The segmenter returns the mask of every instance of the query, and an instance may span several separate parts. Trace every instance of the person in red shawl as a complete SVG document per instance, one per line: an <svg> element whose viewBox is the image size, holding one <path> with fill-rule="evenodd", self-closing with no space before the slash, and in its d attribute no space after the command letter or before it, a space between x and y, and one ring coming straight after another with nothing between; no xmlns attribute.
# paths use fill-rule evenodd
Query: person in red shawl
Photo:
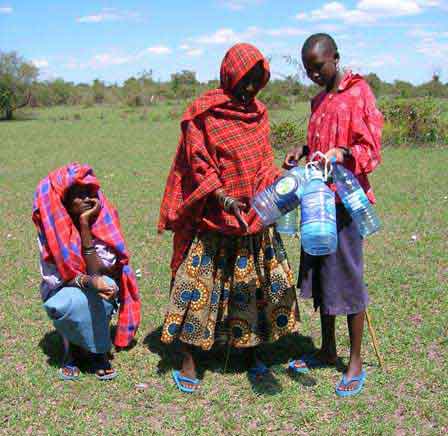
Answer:
<svg viewBox="0 0 448 436"><path fill-rule="evenodd" d="M249 374L256 380L268 373L268 368L256 357L255 348L264 341L273 340L298 329L298 310L293 278L282 242L274 227L265 229L254 211L249 209L250 199L274 181L281 173L276 167L269 139L269 123L266 107L254 97L268 82L270 75L268 62L257 48L248 44L237 44L228 51L222 62L220 74L220 88L206 92L188 107L181 121L181 137L167 181L160 211L159 231L169 230L173 232L172 284L169 304L162 331L162 341L167 344L178 338L183 346L184 357L181 371L173 371L173 379L182 392L194 392L197 388L196 367L192 352L194 347L209 350L215 342L226 342L235 347L247 349L250 362Z"/></svg>
<svg viewBox="0 0 448 436"><path fill-rule="evenodd" d="M119 305L118 325L114 340L116 347L126 347L135 335L140 321L140 300L135 276L129 264L129 254L120 227L118 213L100 190L100 185L91 167L73 163L53 171L38 184L34 198L32 218L38 232L42 281L40 289L45 308L57 331L62 335L65 348L65 357L58 375L65 380L79 379L80 372L72 351L76 348L81 356L88 357L97 377L102 380L112 379L118 374L110 365L107 354L112 346L109 328L109 323L112 315Z"/></svg>
<svg viewBox="0 0 448 436"><path fill-rule="evenodd" d="M331 36L326 34L314 34L307 39L302 48L302 60L308 76L314 83L325 88L311 101L311 115L308 128L307 147L299 147L286 154L285 168L295 165L302 156L320 151L329 159L333 157L355 174L370 201L375 204L375 197L367 176L381 163L381 136L383 124L383 116L376 106L375 98L368 84L361 75L339 69L340 56L335 42ZM322 347L315 355L306 355L290 363L290 368L297 372L305 372L311 367L335 365L337 361L335 330L335 316L346 315L350 338L350 358L347 370L336 387L336 395L344 397L357 395L363 388L367 374L362 366L361 349L365 313L368 303L368 294L363 278L364 263L363 258L363 240L356 225L337 196L336 217L338 232L338 250L329 256L310 256L302 250L301 255L298 284L303 298L313 298L315 307L320 309L322 336ZM334 191L336 186L329 185Z"/></svg>

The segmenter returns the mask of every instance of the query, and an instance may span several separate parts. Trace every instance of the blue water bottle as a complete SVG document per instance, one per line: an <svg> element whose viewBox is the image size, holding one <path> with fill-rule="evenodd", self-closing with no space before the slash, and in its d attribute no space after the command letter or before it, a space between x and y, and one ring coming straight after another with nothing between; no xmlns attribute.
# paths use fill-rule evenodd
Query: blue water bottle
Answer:
<svg viewBox="0 0 448 436"><path fill-rule="evenodd" d="M314 256L321 256L330 254L336 251L338 242L336 220L335 193L324 183L328 177L326 170L326 164L324 173L315 162L310 162L307 166L306 170L307 174L307 182L304 188L301 205L301 242L303 250L307 253Z"/></svg>
<svg viewBox="0 0 448 436"><path fill-rule="evenodd" d="M360 234L364 238L378 231L381 226L379 219L359 182L352 172L340 164L336 163L336 159L332 158L332 165L333 180L336 186L337 192L343 203L353 220L357 224Z"/></svg>
<svg viewBox="0 0 448 436"><path fill-rule="evenodd" d="M305 181L303 177L304 172L298 168L294 168L286 172L271 185L254 197L251 204L255 211L260 217L264 225L268 226L272 224L281 217L291 211L297 208L299 204L301 195Z"/></svg>
<svg viewBox="0 0 448 436"><path fill-rule="evenodd" d="M281 217L276 221L276 228L279 233L285 235L289 236L293 236L297 235L298 231L298 210L294 209ZM302 181L299 185L299 188L295 191L300 203L302 197L304 185L305 185L305 167L295 167L289 171L294 174Z"/></svg>

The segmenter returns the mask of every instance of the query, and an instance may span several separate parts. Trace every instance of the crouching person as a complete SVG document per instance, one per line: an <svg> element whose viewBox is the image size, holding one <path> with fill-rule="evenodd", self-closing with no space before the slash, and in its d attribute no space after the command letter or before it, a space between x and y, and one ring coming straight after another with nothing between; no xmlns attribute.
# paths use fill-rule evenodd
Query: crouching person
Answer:
<svg viewBox="0 0 448 436"><path fill-rule="evenodd" d="M114 342L116 347L126 347L134 337L140 321L140 300L135 276L129 264L129 255L121 230L117 212L101 191L99 182L90 166L73 163L53 171L39 183L35 193L32 218L37 228L42 279L40 290L46 312L63 339L65 350L63 364L59 371L60 377L65 380L77 380L80 375L79 367L80 359L85 359L98 379L107 380L115 378L117 374L109 362L108 354L112 346L109 326L112 315L118 310L118 323Z"/></svg>

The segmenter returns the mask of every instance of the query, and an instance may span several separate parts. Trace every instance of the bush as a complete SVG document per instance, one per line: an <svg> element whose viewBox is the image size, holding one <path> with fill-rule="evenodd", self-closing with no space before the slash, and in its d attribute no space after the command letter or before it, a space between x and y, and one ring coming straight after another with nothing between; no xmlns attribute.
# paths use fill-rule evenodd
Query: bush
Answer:
<svg viewBox="0 0 448 436"><path fill-rule="evenodd" d="M380 101L380 108L385 117L385 125L383 141L386 144L426 144L448 142L448 123L442 117L443 108L441 102L432 98L423 98L421 99L398 99L390 100L388 99Z"/></svg>
<svg viewBox="0 0 448 436"><path fill-rule="evenodd" d="M284 96L280 94L269 92L265 92L260 96L260 100L264 102L269 109L290 109L290 106L287 97Z"/></svg>
<svg viewBox="0 0 448 436"><path fill-rule="evenodd" d="M276 149L285 151L295 146L306 144L306 122L304 118L303 120L294 121L290 120L271 124L271 144Z"/></svg>

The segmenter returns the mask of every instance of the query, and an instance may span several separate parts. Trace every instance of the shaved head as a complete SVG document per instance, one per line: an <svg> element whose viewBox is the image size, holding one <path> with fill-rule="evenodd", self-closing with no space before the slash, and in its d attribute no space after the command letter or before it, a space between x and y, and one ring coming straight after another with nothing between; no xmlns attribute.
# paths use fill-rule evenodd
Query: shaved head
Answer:
<svg viewBox="0 0 448 436"><path fill-rule="evenodd" d="M305 42L302 48L302 58L306 56L310 52L317 48L322 51L322 53L329 55L333 55L338 53L338 48L335 41L330 35L323 33L318 33L310 36Z"/></svg>

